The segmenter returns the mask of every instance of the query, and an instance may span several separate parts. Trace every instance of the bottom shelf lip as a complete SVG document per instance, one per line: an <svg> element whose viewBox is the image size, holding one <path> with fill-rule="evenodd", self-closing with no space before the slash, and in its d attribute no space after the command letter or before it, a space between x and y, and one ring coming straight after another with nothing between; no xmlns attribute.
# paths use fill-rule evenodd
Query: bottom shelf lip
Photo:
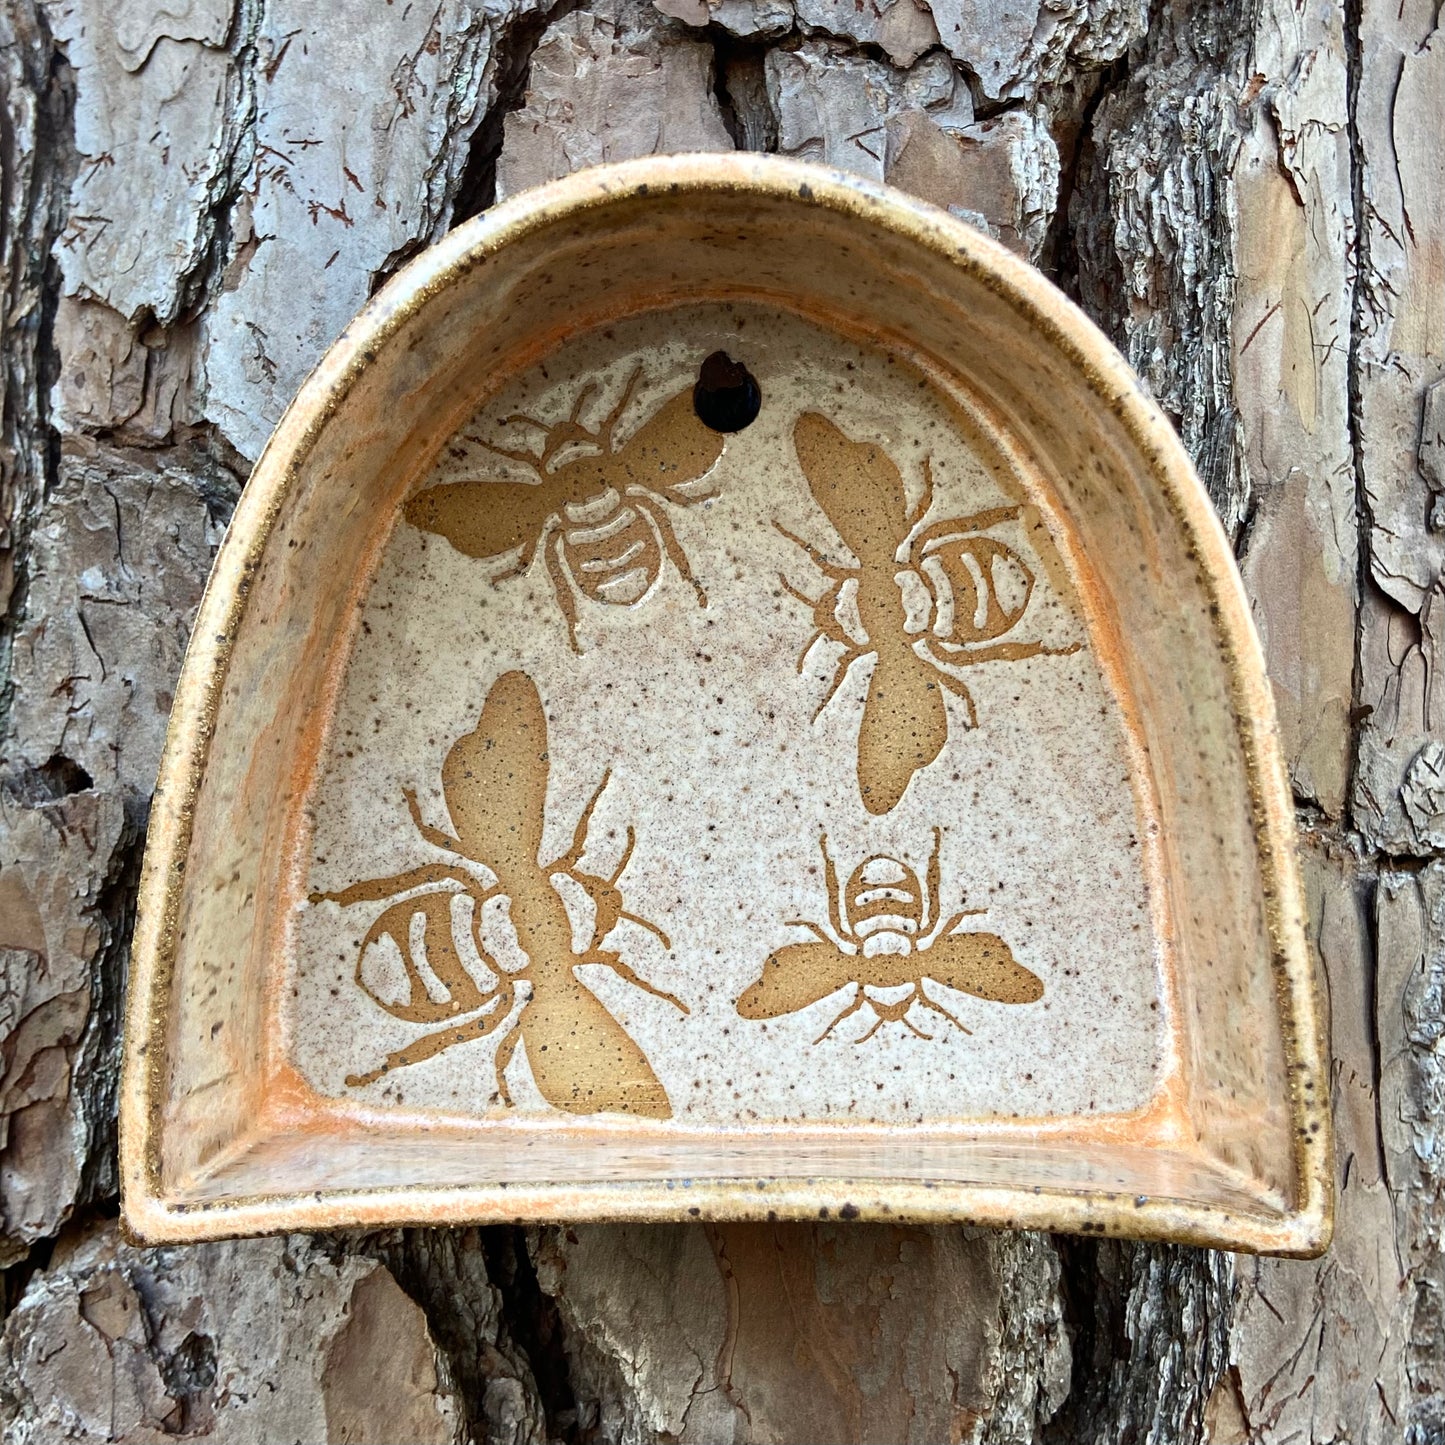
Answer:
<svg viewBox="0 0 1445 1445"><path fill-rule="evenodd" d="M875 1176L774 1176L750 1174L616 1180L373 1184L275 1192L224 1188L227 1174L238 1184L235 1157L205 1182L209 1188L163 1192L144 1186L125 1188L122 1218L128 1234L143 1244L175 1243L308 1229L497 1223L880 1222L930 1224L951 1223L1164 1241L1256 1253L1315 1258L1327 1248L1334 1223L1324 1192L1291 1209L1272 1191L1242 1189L1235 1172L1216 1165L1210 1171L1233 1198L1228 1205L1175 1193L1147 1194L1115 1189Z"/></svg>

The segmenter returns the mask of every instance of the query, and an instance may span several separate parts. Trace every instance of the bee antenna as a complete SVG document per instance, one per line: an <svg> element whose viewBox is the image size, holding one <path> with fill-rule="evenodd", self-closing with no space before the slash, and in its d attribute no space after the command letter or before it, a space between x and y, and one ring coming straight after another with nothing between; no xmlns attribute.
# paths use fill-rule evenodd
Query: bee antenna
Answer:
<svg viewBox="0 0 1445 1445"><path fill-rule="evenodd" d="M590 383L579 391L567 420L548 428L540 459L541 468L543 473L559 450L570 442L583 441L597 444L600 435L591 431L579 420L582 411L598 388L596 383Z"/></svg>
<svg viewBox="0 0 1445 1445"><path fill-rule="evenodd" d="M619 400L598 429L595 436L609 454L612 452L612 434L622 415L630 403L643 372L643 368L640 363L629 377Z"/></svg>

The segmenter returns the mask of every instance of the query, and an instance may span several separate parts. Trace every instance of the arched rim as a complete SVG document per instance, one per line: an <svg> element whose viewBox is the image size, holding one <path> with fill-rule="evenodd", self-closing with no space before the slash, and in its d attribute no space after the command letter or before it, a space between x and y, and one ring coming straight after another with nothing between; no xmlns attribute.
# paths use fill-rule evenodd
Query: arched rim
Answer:
<svg viewBox="0 0 1445 1445"><path fill-rule="evenodd" d="M519 195L458 228L407 264L358 314L306 379L263 450L238 504L205 590L180 676L160 767L140 886L126 1017L120 1120L121 1174L126 1195L146 1217L159 1206L159 1122L177 911L184 882L193 807L203 777L233 639L246 609L249 586L288 491L322 432L361 375L418 311L462 278L474 264L523 238L596 210L653 193L669 196L748 195L815 206L854 218L932 253L993 291L1041 339L1072 363L1082 382L1114 413L1194 546L1213 602L1218 640L1227 661L1267 886L1265 900L1292 1086L1299 1197L1289 1216L1291 1239L1327 1242L1333 1225L1332 1144L1324 1070L1322 1001L1304 935L1292 803L1275 729L1273 699L1245 594L1225 533L1174 430L1121 355L1091 320L1038 271L991 239L930 204L842 171L772 156L730 153L656 157L595 167Z"/></svg>

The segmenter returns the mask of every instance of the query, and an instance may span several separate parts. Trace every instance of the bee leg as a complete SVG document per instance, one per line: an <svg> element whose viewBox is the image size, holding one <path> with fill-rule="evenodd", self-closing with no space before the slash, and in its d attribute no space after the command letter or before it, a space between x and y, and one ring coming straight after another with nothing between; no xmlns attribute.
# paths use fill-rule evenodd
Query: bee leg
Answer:
<svg viewBox="0 0 1445 1445"><path fill-rule="evenodd" d="M669 935L656 924L626 910L622 910L619 914L619 919L631 922L645 929L657 937L665 949L670 951L672 947Z"/></svg>
<svg viewBox="0 0 1445 1445"><path fill-rule="evenodd" d="M784 590L792 597L808 606L813 613L815 630L805 643L796 659L796 671L800 675L804 672L807 657L818 641L827 639L840 642L846 647L853 646L852 639L846 636L836 624L836 619L824 610L824 604L834 598L835 588L829 588L818 598L811 598L791 583L784 573L779 572L779 580Z"/></svg>
<svg viewBox="0 0 1445 1445"><path fill-rule="evenodd" d="M971 693L962 680L946 669L952 664L951 660L938 656L933 649L934 638L929 637L915 644L915 653L929 662L938 670L939 680L944 688L963 701L966 707L968 723L971 728L977 728L977 718L976 709ZM923 654L916 651L919 647L925 650Z"/></svg>
<svg viewBox="0 0 1445 1445"><path fill-rule="evenodd" d="M673 947L669 934L651 921L622 907L622 895L615 885L621 869L609 880L575 870L563 870L555 865L550 871L563 871L584 889L594 904L593 947L601 943L621 921L629 921L652 933L669 952Z"/></svg>
<svg viewBox="0 0 1445 1445"><path fill-rule="evenodd" d="M494 573L490 579L491 585L496 586L502 582L523 574L527 569L528 561L521 559L519 553L519 559L507 567Z"/></svg>
<svg viewBox="0 0 1445 1445"><path fill-rule="evenodd" d="M721 493L716 486L709 485L707 489L699 492L689 492L682 490L705 480L705 476L677 483L673 483L655 490L647 488L629 488L629 492L648 492L683 509L720 497Z"/></svg>
<svg viewBox="0 0 1445 1445"><path fill-rule="evenodd" d="M555 514L546 518L536 536L523 543L518 552L517 558L512 566L493 575L490 580L493 586L511 578L525 573L531 566L538 547L545 544L558 520ZM545 483L545 477L539 470L538 474Z"/></svg>
<svg viewBox="0 0 1445 1445"><path fill-rule="evenodd" d="M636 841L634 828L629 824L626 830L627 840L621 859L607 882L613 885L617 884L628 865L634 850Z"/></svg>
<svg viewBox="0 0 1445 1445"><path fill-rule="evenodd" d="M547 481L543 460L539 454L501 446L474 434L469 434L467 438L494 455L517 462L527 467L543 482ZM542 428L542 424L520 415L503 419L502 425L510 424L517 421L523 421Z"/></svg>
<svg viewBox="0 0 1445 1445"><path fill-rule="evenodd" d="M941 828L935 826L933 830L933 847L926 872L928 895L920 931L923 934L928 936L941 915L941 879L940 860L941 844Z"/></svg>
<svg viewBox="0 0 1445 1445"><path fill-rule="evenodd" d="M925 950L940 938L949 935L964 918L985 915L989 910L985 908L961 910L950 916L930 933L925 934L918 945L921 950Z"/></svg>
<svg viewBox="0 0 1445 1445"><path fill-rule="evenodd" d="M423 840L446 851L463 856L469 856L460 840L426 823L422 817L415 789L405 788L402 791L415 827Z"/></svg>
<svg viewBox="0 0 1445 1445"><path fill-rule="evenodd" d="M313 904L328 901L347 906L355 903L384 901L415 888L443 881L457 881L480 902L484 902L500 890L489 888L481 895L477 894L478 880L461 866L446 864L430 864L411 869L400 874L380 879L363 881L334 892L314 891L308 895L308 901Z"/></svg>
<svg viewBox="0 0 1445 1445"><path fill-rule="evenodd" d="M833 678L825 695L813 714L812 721L816 722L818 718L835 696L843 684L853 663L864 657L872 655L873 649L857 647L849 640L849 649L836 663Z"/></svg>
<svg viewBox="0 0 1445 1445"><path fill-rule="evenodd" d="M821 599L813 599L792 584L784 573L780 571L778 575L780 583L785 592L796 600L808 606L810 610L816 610ZM796 669L799 674L803 672L806 659L812 648L823 636L821 629L816 629L808 638L798 656Z"/></svg>
<svg viewBox="0 0 1445 1445"><path fill-rule="evenodd" d="M579 620L575 598L562 554L562 549L565 544L563 534L559 531L547 547L545 555L547 569L558 605L563 614L568 630L569 643L573 652L580 655L582 650L577 639Z"/></svg>
<svg viewBox="0 0 1445 1445"><path fill-rule="evenodd" d="M504 1075L515 1051L520 1032L520 1028L513 1028L501 1042L498 1047L494 1059L494 1072L497 1094L502 1104L507 1107L512 1107L513 1101L506 1083Z"/></svg>
<svg viewBox="0 0 1445 1445"><path fill-rule="evenodd" d="M807 659L813 648L818 641L823 640L824 634L820 631L815 631L809 638L798 655L796 662L796 672L800 677L805 670Z"/></svg>
<svg viewBox="0 0 1445 1445"><path fill-rule="evenodd" d="M346 1086L354 1088L363 1087L376 1081L396 1066L395 1062L399 1056L395 1054L388 1056L381 1066L365 1073L348 1075L345 1080Z"/></svg>
<svg viewBox="0 0 1445 1445"><path fill-rule="evenodd" d="M595 956L584 955L578 958L579 963L604 963L627 982L660 999L670 1003L685 1015L691 1014L688 1006L678 997L647 982L615 954L599 953Z"/></svg>
<svg viewBox="0 0 1445 1445"><path fill-rule="evenodd" d="M827 847L826 833L820 833L819 843L825 866L825 886L827 891L829 920L837 937L857 947L858 943L857 937L843 917L843 904L835 866Z"/></svg>
<svg viewBox="0 0 1445 1445"><path fill-rule="evenodd" d="M908 547L907 559L904 565L914 566L918 530L931 508L934 495L934 482L930 456L925 456L922 463L924 482L924 491L918 503L910 509L907 517L908 529L900 544Z"/></svg>
<svg viewBox="0 0 1445 1445"><path fill-rule="evenodd" d="M578 424L584 407L598 389L598 383L592 382L583 387L576 397L568 419L571 424ZM632 388L640 372L640 366L625 390L622 400L604 425L609 433L630 398ZM595 433L599 440L604 439L604 432Z"/></svg>
<svg viewBox="0 0 1445 1445"><path fill-rule="evenodd" d="M491 585L496 586L503 582L523 574L528 570L535 555L535 545L529 545L523 547L519 552L516 560L509 566L493 574L490 578Z"/></svg>
<svg viewBox="0 0 1445 1445"><path fill-rule="evenodd" d="M366 1073L346 1076L347 1087L361 1087L374 1082L388 1073L429 1059L457 1045L484 1037L498 1026L510 1010L510 998L506 1006L489 1008L487 1012L460 1025L449 1025L419 1039L402 1049L388 1054L380 1066ZM503 985L492 995L493 999L512 992L510 985Z"/></svg>
<svg viewBox="0 0 1445 1445"><path fill-rule="evenodd" d="M803 672L808 654L820 639L837 643L853 656L857 655L857 644L839 622L836 615L839 587L838 578L818 598L811 598L793 585L783 573L779 572L779 579L785 591L812 610L815 632L807 641L798 656L796 667L799 674Z"/></svg>
<svg viewBox="0 0 1445 1445"><path fill-rule="evenodd" d="M545 871L549 873L563 873L574 877L591 895L593 890L588 885L588 879L600 886L616 881L597 878L593 875L576 876L577 866L586 849L586 839L595 808L610 781L610 765L604 772L602 779L580 815L575 827L571 844L566 852L550 864Z"/></svg>
<svg viewBox="0 0 1445 1445"><path fill-rule="evenodd" d="M934 1036L925 1032L917 1027L905 1014L898 1015L898 1021L902 1022L909 1031L920 1038L931 1041ZM884 1020L880 1019L880 1024Z"/></svg>
<svg viewBox="0 0 1445 1445"><path fill-rule="evenodd" d="M831 580L840 581L856 575L859 570L855 567L846 567L830 562L818 548L790 531L774 519L773 525L778 532L803 550L818 569Z"/></svg>
<svg viewBox="0 0 1445 1445"><path fill-rule="evenodd" d="M908 1014L915 1002L922 1001L926 1006L933 1007L932 1003L923 992L920 981L914 981L911 993L897 1003L882 1005L875 1002L874 1006L878 1016L878 1021L865 1037L856 1042L864 1042L885 1022L901 1022L911 1033L920 1038L931 1041L934 1036L925 1032L912 1022Z"/></svg>
<svg viewBox="0 0 1445 1445"><path fill-rule="evenodd" d="M781 585L792 597L810 607L815 607L822 599L810 597L800 589L791 583L785 573L780 570L778 574Z"/></svg>
<svg viewBox="0 0 1445 1445"><path fill-rule="evenodd" d="M855 1046L860 1045L873 1037L881 1028L885 1022L892 1021L892 1014L877 1013L875 1004L875 1019L871 1027L859 1038L853 1041ZM928 1035L920 1035L926 1038ZM914 1028L915 1033L919 1032Z"/></svg>
<svg viewBox="0 0 1445 1445"><path fill-rule="evenodd" d="M1023 508L1017 505L992 508L961 518L951 518L927 530L932 534L947 528L947 535L954 537L985 531L1003 522L1016 520L1021 516ZM925 538L925 551L931 552L937 543L937 536Z"/></svg>
<svg viewBox="0 0 1445 1445"><path fill-rule="evenodd" d="M932 505L934 494L934 482L930 456L925 456L922 463L922 468L925 486L923 494L910 516L910 531L926 516Z"/></svg>
<svg viewBox="0 0 1445 1445"><path fill-rule="evenodd" d="M650 521L666 554L679 574L693 589L700 607L705 608L707 604L706 593L692 572L687 556L677 537L671 521L657 503L647 497L634 496L634 504ZM629 487L629 493L635 491Z"/></svg>
<svg viewBox="0 0 1445 1445"><path fill-rule="evenodd" d="M813 1042L815 1045L827 1038L842 1021L860 1010L868 1000L860 984L855 984L855 993L852 1000L833 1020ZM867 1036L871 1037L872 1032L876 1032L877 1024L873 1028Z"/></svg>
<svg viewBox="0 0 1445 1445"><path fill-rule="evenodd" d="M566 876L582 887L593 904L594 912L591 940L587 946L589 950L595 949L611 932L621 919L623 914L621 893L609 880L574 869L562 870L555 866L549 872L564 871Z"/></svg>
<svg viewBox="0 0 1445 1445"><path fill-rule="evenodd" d="M513 413L499 420L500 426L510 426L521 424L529 426L544 433L552 430L549 424L522 413Z"/></svg>
<svg viewBox="0 0 1445 1445"><path fill-rule="evenodd" d="M971 1036L973 1031L964 1025L949 1011L926 993L921 982L916 987L916 997L929 1009L942 1015L965 1034Z"/></svg>
<svg viewBox="0 0 1445 1445"><path fill-rule="evenodd" d="M635 830L629 825L627 829L627 841L622 858L611 876L606 878L581 871L577 864L585 848L585 838L590 826L592 810L610 778L610 769L579 820L571 848L548 869L548 873L563 872L582 887L593 903L594 913L592 947L600 943L624 917L655 932L669 950L672 945L665 934L650 922L624 910L622 895L617 885L629 862L635 846Z"/></svg>
<svg viewBox="0 0 1445 1445"><path fill-rule="evenodd" d="M848 663L863 654L858 645L836 618L837 594L836 589L830 589L815 605L815 623L822 637L843 647L849 655ZM827 611L823 610L824 603L830 604Z"/></svg>
<svg viewBox="0 0 1445 1445"><path fill-rule="evenodd" d="M883 1016L876 1016L872 1025L865 1033L857 1039L853 1041L855 1047L872 1038L880 1029L884 1021Z"/></svg>
<svg viewBox="0 0 1445 1445"><path fill-rule="evenodd" d="M956 644L952 644L952 654L939 655L934 649L942 645L936 637L920 639L921 645L929 649L929 659L942 669L952 666L967 666L990 661L1019 661L1039 656L1054 657L1074 655L1083 649L1084 644L1081 640L1056 647L1042 643L998 642L990 645L970 648Z"/></svg>

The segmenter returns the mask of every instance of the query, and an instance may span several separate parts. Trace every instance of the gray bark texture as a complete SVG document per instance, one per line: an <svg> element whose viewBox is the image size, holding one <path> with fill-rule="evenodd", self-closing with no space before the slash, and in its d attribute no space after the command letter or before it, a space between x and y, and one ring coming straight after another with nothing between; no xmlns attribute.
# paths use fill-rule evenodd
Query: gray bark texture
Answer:
<svg viewBox="0 0 1445 1445"><path fill-rule="evenodd" d="M793 1442L1421 1442L1445 1440L1445 98L1445 26L1430 0L796 0L0 0L0 1267L0 1428L8 1442ZM1111 334L1177 425L1235 542L1269 660L1301 824L1314 937L1330 987L1339 1196L1337 1242L1317 1263L968 1229L833 1225L503 1228L261 1240L181 1249L134 1249L117 1229L114 1122L119 1019L139 852L170 697L201 585L247 469L305 373L372 291L419 249L504 196L587 164L660 152L739 147L826 160L947 205L1044 268Z"/></svg>

